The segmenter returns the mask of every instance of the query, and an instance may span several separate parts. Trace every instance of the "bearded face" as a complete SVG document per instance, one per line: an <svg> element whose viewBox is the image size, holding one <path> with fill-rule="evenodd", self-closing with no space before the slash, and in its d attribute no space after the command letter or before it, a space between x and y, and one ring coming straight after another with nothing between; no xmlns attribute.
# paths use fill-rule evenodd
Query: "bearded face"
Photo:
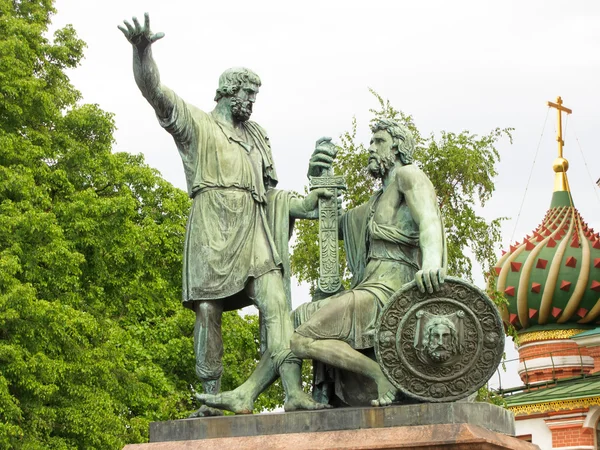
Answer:
<svg viewBox="0 0 600 450"><path fill-rule="evenodd" d="M396 162L396 157L393 146L393 140L391 135L385 130L379 130L373 134L368 151L369 151L369 158L368 169L371 175L376 178L384 178L393 168Z"/></svg>
<svg viewBox="0 0 600 450"><path fill-rule="evenodd" d="M259 90L259 86L250 82L247 82L240 86L237 90L229 99L232 117L236 122L243 122L248 121L252 113L253 105Z"/></svg>
<svg viewBox="0 0 600 450"><path fill-rule="evenodd" d="M393 169L396 159L394 155L381 156L375 153L375 154L370 155L369 160L368 168L369 172L373 177L378 179L382 179L386 176L389 171Z"/></svg>
<svg viewBox="0 0 600 450"><path fill-rule="evenodd" d="M426 349L428 356L434 361L441 363L446 361L452 357L456 352L453 331L446 324L437 323L429 330Z"/></svg>
<svg viewBox="0 0 600 450"><path fill-rule="evenodd" d="M232 115L235 120L239 122L243 122L248 121L252 113L253 102L249 100L244 100L236 96L232 96L230 100L231 108Z"/></svg>

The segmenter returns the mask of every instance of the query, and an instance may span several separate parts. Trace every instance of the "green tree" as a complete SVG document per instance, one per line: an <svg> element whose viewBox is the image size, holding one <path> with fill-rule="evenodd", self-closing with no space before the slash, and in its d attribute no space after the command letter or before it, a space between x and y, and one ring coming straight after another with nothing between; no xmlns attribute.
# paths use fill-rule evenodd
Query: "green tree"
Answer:
<svg viewBox="0 0 600 450"><path fill-rule="evenodd" d="M70 25L55 32L53 39L45 37L54 8L51 0L28 2L0 0L0 448L54 449L87 448L121 448L127 443L146 441L149 421L186 417L196 407L191 400L189 386L196 383L192 339L194 314L181 306L181 258L186 218L190 203L185 193L169 184L139 156L112 152L114 119L95 105L78 105L81 96L70 83L64 71L78 66L85 46ZM259 358L257 317L242 317L234 312L224 315L225 361L224 389L234 388L250 373ZM258 402L258 408L271 408L282 403L281 391L272 390Z"/></svg>
<svg viewBox="0 0 600 450"><path fill-rule="evenodd" d="M497 175L496 166L500 158L496 145L501 138L507 137L512 141L510 128L497 128L482 137L466 131L458 133L442 131L438 136L432 133L424 138L414 123L413 117L398 110L371 89L379 108L370 110L374 121L381 118L387 118L403 122L412 132L416 141L415 161L428 176L436 189L440 209L444 220L448 250L448 274L472 280L472 256L487 274L496 262L495 251L500 242L500 218L489 221L477 212L490 198L495 188L493 178ZM341 135L334 167L334 172L345 177L348 188L343 194L345 208L350 209L366 202L380 185L367 171L368 152L362 143L356 143L357 127L356 120L352 119L351 130ZM310 283L314 293L318 276L318 222L303 221L296 225L296 239L291 260L292 269L298 280ZM345 282L349 282L350 277L342 255L342 271ZM339 245L343 256L343 245Z"/></svg>

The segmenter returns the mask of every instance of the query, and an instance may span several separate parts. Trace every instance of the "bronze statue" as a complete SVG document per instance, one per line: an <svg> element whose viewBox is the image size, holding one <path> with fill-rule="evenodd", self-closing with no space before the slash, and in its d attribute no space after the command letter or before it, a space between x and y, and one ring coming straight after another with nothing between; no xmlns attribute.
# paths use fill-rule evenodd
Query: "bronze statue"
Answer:
<svg viewBox="0 0 600 450"><path fill-rule="evenodd" d="M391 296L405 284L415 279L422 291L434 292L445 280L445 252L443 227L434 189L428 178L413 162L415 143L411 133L405 126L387 119L379 121L372 126L373 135L369 149L369 172L382 180L382 187L367 203L344 214L341 224L349 265L354 276L352 289L320 301L304 304L295 313L299 325L291 339L291 350L299 357L317 360L337 368L365 375L376 383L378 394L370 403L375 406L390 405L396 398L397 390L384 375L378 363L359 351L373 347L375 330L381 310Z"/></svg>
<svg viewBox="0 0 600 450"><path fill-rule="evenodd" d="M316 218L318 197L330 198L332 194L323 189L314 191L303 199L275 188L278 180L266 131L256 123L249 120L261 85L260 78L252 71L242 68L228 69L221 75L215 97L216 107L209 114L186 102L160 81L158 68L152 56L152 44L165 35L151 32L148 13L142 25L136 18L119 27L133 47L133 68L135 80L143 95L154 109L159 122L173 137L183 162L188 192L193 201L186 232L183 262L183 304L195 312L194 347L196 358L196 371L206 393L218 394L220 387L223 347L221 333L221 312L253 304L257 305L266 329L267 343L259 367L263 374L260 389L264 388L280 374L286 394L285 410L325 408L303 392L300 382L300 359L290 351L289 344L293 329L290 313L288 242L295 218ZM253 401L237 405L238 412L252 412ZM213 415L222 412L203 406L196 415Z"/></svg>
<svg viewBox="0 0 600 450"><path fill-rule="evenodd" d="M370 148L369 169L372 175L382 180L383 187L367 203L344 214L340 222L340 230L344 240L349 265L354 277L352 289L322 300L301 305L294 313L297 328L291 340L292 351L301 358L310 358L338 368L359 373L368 377L376 383L378 393L371 403L378 406L390 404L395 400L397 390L385 376L377 362L359 351L374 346L375 329L380 311L390 297L406 283L415 280L423 291L434 292L445 280L445 250L443 229L434 189L426 175L413 164L414 140L409 130L403 125L384 119L372 127L373 135ZM258 369L250 378L247 385L218 395L202 394L199 399L209 405L237 412L234 407L245 396L249 402L260 393L253 389L261 375ZM320 142L311 159L313 167L328 168L336 151Z"/></svg>

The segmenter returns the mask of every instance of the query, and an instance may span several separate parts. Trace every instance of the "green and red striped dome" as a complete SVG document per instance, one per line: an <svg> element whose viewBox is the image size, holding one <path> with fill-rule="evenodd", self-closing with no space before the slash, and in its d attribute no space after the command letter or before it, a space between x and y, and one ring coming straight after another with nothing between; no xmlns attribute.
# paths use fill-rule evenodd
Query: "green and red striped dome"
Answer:
<svg viewBox="0 0 600 450"><path fill-rule="evenodd" d="M596 326L600 318L600 235L587 225L574 206L566 178L566 170L560 172L555 169L557 175L564 179L562 185L565 190L555 190L550 207L541 224L521 241L511 245L509 251L504 253L496 265L496 289L504 294L508 301L508 306L501 308L503 320L521 330L540 325L547 329L561 328L567 325L578 325Z"/></svg>

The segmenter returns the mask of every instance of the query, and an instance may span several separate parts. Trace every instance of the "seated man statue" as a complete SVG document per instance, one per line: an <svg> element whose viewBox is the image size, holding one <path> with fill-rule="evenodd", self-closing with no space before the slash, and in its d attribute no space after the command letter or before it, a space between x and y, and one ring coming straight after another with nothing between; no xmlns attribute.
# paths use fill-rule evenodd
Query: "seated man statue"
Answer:
<svg viewBox="0 0 600 450"><path fill-rule="evenodd" d="M374 346L375 330L381 310L390 297L405 284L414 279L422 292L433 292L444 282L446 261L444 231L434 188L427 176L413 163L415 143L411 133L406 127L391 120L380 120L371 127L373 133L370 147L368 169L373 176L381 179L382 187L367 203L347 212L342 216L340 225L345 244L348 262L354 280L352 288L325 299L301 305L294 313L298 325L291 339L291 349L300 358L318 360L330 366L371 378L377 386L377 397L370 402L374 406L390 405L396 398L397 390L385 376L378 363L360 351ZM312 159L318 159L320 155L314 154Z"/></svg>

